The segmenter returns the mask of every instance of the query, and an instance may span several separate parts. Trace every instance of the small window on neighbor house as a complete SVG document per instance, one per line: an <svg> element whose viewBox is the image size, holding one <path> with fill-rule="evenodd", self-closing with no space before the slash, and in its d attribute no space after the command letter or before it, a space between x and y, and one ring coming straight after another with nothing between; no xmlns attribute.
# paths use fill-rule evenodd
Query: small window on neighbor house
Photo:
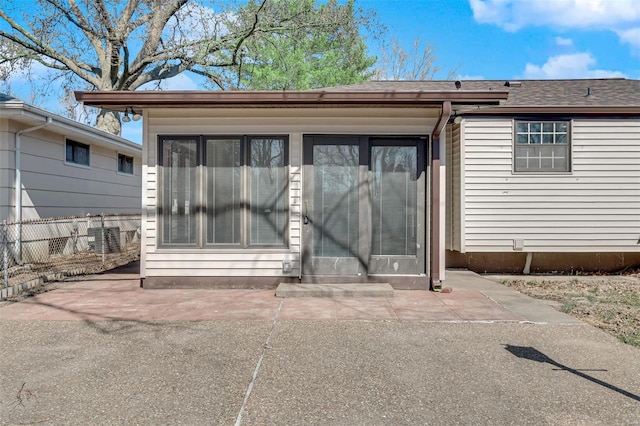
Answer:
<svg viewBox="0 0 640 426"><path fill-rule="evenodd" d="M515 126L515 147L514 151L515 159L514 172L536 172L541 173L570 172L570 134L568 121L516 121Z"/></svg>
<svg viewBox="0 0 640 426"><path fill-rule="evenodd" d="M71 163L88 166L90 165L90 146L82 143L71 140L66 140L66 162Z"/></svg>
<svg viewBox="0 0 640 426"><path fill-rule="evenodd" d="M133 157L128 156L123 154L118 154L118 172L126 174L129 174L134 175Z"/></svg>

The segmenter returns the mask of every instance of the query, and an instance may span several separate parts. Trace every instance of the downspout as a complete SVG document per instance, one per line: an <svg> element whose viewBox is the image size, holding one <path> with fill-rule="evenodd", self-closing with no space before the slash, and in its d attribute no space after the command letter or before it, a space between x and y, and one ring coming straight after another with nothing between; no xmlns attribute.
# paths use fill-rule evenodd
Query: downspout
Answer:
<svg viewBox="0 0 640 426"><path fill-rule="evenodd" d="M53 122L52 117L46 117L45 123L22 130L16 133L15 140L15 189L14 222L18 222L18 233L16 243L16 260L18 264L22 264L22 196L21 165L21 136L26 133L32 132L48 126Z"/></svg>
<svg viewBox="0 0 640 426"><path fill-rule="evenodd" d="M443 198L444 192L441 187L444 182L445 177L441 170L441 145L440 136L443 130L450 118L452 110L451 101L444 101L442 107L440 115L431 136L431 180L430 227L430 284L431 290L438 291L442 288L442 283L444 279L444 230L441 222L444 218L444 209L443 205L445 200Z"/></svg>

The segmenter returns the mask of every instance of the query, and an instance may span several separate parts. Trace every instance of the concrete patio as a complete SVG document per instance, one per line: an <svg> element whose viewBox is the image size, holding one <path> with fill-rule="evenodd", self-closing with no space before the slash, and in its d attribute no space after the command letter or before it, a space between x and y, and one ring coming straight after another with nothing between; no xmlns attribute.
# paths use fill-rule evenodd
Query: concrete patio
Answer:
<svg viewBox="0 0 640 426"><path fill-rule="evenodd" d="M580 424L634 425L640 416L640 351L588 325L556 311L542 303L469 272L451 271L447 280L453 292L395 291L392 298L276 298L273 291L223 290L141 290L134 271L126 269L84 279L18 303L0 305L0 356L4 362L0 375L0 424L190 424L390 425L431 424L569 425Z"/></svg>

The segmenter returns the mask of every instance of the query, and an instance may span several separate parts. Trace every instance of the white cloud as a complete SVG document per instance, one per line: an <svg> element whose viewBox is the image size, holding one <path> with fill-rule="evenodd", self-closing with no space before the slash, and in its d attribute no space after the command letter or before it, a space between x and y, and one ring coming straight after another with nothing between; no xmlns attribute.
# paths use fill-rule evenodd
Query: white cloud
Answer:
<svg viewBox="0 0 640 426"><path fill-rule="evenodd" d="M558 46L572 46L573 44L573 43L572 39L569 38L557 37L556 36L555 41Z"/></svg>
<svg viewBox="0 0 640 426"><path fill-rule="evenodd" d="M480 23L497 25L507 31L514 32L527 26L545 26L554 29L568 29L607 30L615 32L620 36L622 41L632 44L640 44L640 37L635 37L640 23L640 1L636 0L469 0L475 20Z"/></svg>
<svg viewBox="0 0 640 426"><path fill-rule="evenodd" d="M571 78L575 79L580 78L605 78L626 77L622 72L598 69L593 69L597 62L595 58L589 53L574 53L576 54L559 55L548 58L547 62L540 66L529 63L526 64L523 77L529 79L558 79Z"/></svg>
<svg viewBox="0 0 640 426"><path fill-rule="evenodd" d="M633 28L625 30L617 31L618 35L622 41L622 42L630 44L632 48L640 50L640 27L636 27L638 28Z"/></svg>
<svg viewBox="0 0 640 426"><path fill-rule="evenodd" d="M487 79L483 76L477 75L459 75L457 78L457 80L467 81L474 80L483 80Z"/></svg>
<svg viewBox="0 0 640 426"><path fill-rule="evenodd" d="M183 73L169 79L163 80L161 84L161 90L197 90L198 86L192 79L183 72Z"/></svg>
<svg viewBox="0 0 640 426"><path fill-rule="evenodd" d="M149 82L141 86L138 90L198 90L199 88L198 84L186 74L186 71L174 77L168 79L162 80L158 85L158 81Z"/></svg>
<svg viewBox="0 0 640 426"><path fill-rule="evenodd" d="M28 84L32 81L41 79L48 76L52 71L52 69L47 67L39 62L33 61L25 68L18 67L11 69L9 65L5 63L0 65L0 73L5 72L9 73L7 80L8 83L23 84Z"/></svg>
<svg viewBox="0 0 640 426"><path fill-rule="evenodd" d="M625 23L637 23L640 18L640 3L636 0L469 0L476 20L481 23L495 24L509 31L514 31L527 26L538 26L543 25L566 28L612 28Z"/></svg>

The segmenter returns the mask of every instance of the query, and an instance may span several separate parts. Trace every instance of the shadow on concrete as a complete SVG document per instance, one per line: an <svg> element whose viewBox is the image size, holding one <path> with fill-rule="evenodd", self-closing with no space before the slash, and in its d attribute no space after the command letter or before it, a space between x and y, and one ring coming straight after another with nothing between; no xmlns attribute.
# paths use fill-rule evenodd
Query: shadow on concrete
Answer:
<svg viewBox="0 0 640 426"><path fill-rule="evenodd" d="M113 269L103 271L99 273L99 275L112 274L139 274L140 270L140 261L136 260L128 264L117 267Z"/></svg>
<svg viewBox="0 0 640 426"><path fill-rule="evenodd" d="M81 318L81 322L101 334L122 334L128 332L136 332L135 326L145 326L158 327L157 331L159 332L161 327L165 327L169 325L174 328L187 329L187 325L180 324L174 321L149 321L132 318L106 315L93 312L86 312L45 302L39 300L31 299L27 303L39 305L73 314Z"/></svg>
<svg viewBox="0 0 640 426"><path fill-rule="evenodd" d="M640 402L640 396L637 395L586 374L581 371L608 371L604 369L582 370L574 369L559 363L533 347L515 346L507 344L504 348L509 352L519 358L525 359L542 363L546 363L557 367L557 370L569 372L606 388L621 394L636 401Z"/></svg>

